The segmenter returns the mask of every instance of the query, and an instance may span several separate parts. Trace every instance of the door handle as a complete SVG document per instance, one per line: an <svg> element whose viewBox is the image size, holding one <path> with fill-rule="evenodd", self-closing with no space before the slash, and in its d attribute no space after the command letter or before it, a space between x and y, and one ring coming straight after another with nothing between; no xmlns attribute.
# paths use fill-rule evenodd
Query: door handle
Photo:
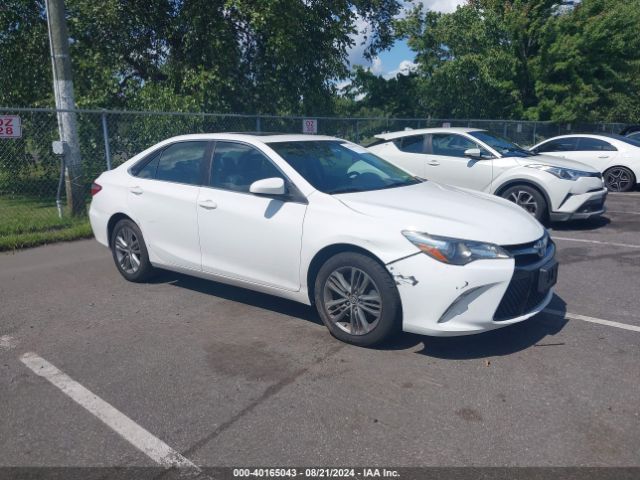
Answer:
<svg viewBox="0 0 640 480"><path fill-rule="evenodd" d="M136 195L140 195L144 192L143 191L139 186L135 186L130 188L130 192Z"/></svg>
<svg viewBox="0 0 640 480"><path fill-rule="evenodd" d="M609 156L598 156L599 159L605 159L609 158Z"/></svg>
<svg viewBox="0 0 640 480"><path fill-rule="evenodd" d="M432 160L428 162L428 165L435 166L441 165L440 164L439 162L435 160Z"/></svg>
<svg viewBox="0 0 640 480"><path fill-rule="evenodd" d="M202 208L209 210L215 209L217 208L217 204L214 201L210 200L206 200L201 202L200 201L199 206Z"/></svg>

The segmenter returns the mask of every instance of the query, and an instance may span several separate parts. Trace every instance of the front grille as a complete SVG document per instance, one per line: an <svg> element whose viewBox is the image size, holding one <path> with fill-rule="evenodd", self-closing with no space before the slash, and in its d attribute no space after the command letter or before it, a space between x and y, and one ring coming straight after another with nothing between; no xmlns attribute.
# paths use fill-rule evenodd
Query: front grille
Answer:
<svg viewBox="0 0 640 480"><path fill-rule="evenodd" d="M535 248L537 241L526 244L507 246L502 247L513 255L516 267L514 273L507 289L494 315L494 321L505 321L528 313L541 303L547 295L549 290L538 292L539 269L555 256L555 245L549 238L544 256L540 256Z"/></svg>
<svg viewBox="0 0 640 480"><path fill-rule="evenodd" d="M529 271L516 269L513 277L494 315L494 321L503 321L523 315L529 312L542 302L548 293L548 291L542 292L537 292L538 276L538 270Z"/></svg>

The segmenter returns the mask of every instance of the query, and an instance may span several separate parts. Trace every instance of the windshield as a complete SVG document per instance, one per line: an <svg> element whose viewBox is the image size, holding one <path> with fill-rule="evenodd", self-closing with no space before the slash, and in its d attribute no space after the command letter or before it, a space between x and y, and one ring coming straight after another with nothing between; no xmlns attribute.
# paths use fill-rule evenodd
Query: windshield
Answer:
<svg viewBox="0 0 640 480"><path fill-rule="evenodd" d="M303 141L275 142L267 144L273 149L316 189L329 194L359 192L412 185L423 181L376 156L361 146L345 141L325 141Z"/></svg>
<svg viewBox="0 0 640 480"><path fill-rule="evenodd" d="M490 133L483 131L474 131L469 133L470 135L483 142L495 150L503 156L529 157L535 155L535 154L507 140L490 134Z"/></svg>

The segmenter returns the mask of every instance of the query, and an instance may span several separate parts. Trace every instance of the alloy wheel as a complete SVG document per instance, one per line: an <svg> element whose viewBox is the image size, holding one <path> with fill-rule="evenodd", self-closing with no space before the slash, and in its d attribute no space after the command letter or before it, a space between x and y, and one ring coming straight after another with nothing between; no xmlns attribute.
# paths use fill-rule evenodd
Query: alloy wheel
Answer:
<svg viewBox="0 0 640 480"><path fill-rule="evenodd" d="M326 280L323 291L324 307L331 321L340 329L352 335L364 335L375 329L380 320L382 312L382 302L379 290L372 278L361 269L354 267L342 267L333 271Z"/></svg>
<svg viewBox="0 0 640 480"><path fill-rule="evenodd" d="M630 176L627 170L622 168L617 168L615 167L607 171L605 175L605 183L608 189L615 192L618 192L626 190L631 182Z"/></svg>
<svg viewBox="0 0 640 480"><path fill-rule="evenodd" d="M139 270L141 263L141 255L139 239L136 234L131 228L124 226L117 233L114 244L117 261L121 269L128 274L134 274Z"/></svg>
<svg viewBox="0 0 640 480"><path fill-rule="evenodd" d="M523 208L527 211L535 217L539 209L538 204L536 200L528 191L518 190L511 193L507 198L509 200Z"/></svg>

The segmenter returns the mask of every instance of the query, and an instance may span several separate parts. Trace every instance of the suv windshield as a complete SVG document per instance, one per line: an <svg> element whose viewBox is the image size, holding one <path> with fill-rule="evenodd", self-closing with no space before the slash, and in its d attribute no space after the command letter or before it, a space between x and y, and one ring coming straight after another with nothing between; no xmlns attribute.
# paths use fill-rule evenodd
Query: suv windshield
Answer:
<svg viewBox="0 0 640 480"><path fill-rule="evenodd" d="M535 154L505 139L492 135L485 131L474 131L469 133L470 135L483 142L495 150L503 156L529 157L535 155Z"/></svg>
<svg viewBox="0 0 640 480"><path fill-rule="evenodd" d="M332 194L368 191L412 185L424 181L415 177L369 152L363 147L349 142L336 140L324 140L320 141L303 141L275 142L267 144L275 151L315 188L325 193Z"/></svg>

